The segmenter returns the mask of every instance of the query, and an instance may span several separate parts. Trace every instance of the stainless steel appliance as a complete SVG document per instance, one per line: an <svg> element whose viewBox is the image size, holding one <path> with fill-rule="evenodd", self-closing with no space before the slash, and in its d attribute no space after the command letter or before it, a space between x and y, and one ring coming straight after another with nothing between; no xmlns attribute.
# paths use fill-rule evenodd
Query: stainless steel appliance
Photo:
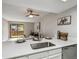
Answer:
<svg viewBox="0 0 79 59"><path fill-rule="evenodd" d="M63 48L62 50L63 54L62 57L63 55L62 59L77 59L77 45L76 44L74 45L68 46Z"/></svg>

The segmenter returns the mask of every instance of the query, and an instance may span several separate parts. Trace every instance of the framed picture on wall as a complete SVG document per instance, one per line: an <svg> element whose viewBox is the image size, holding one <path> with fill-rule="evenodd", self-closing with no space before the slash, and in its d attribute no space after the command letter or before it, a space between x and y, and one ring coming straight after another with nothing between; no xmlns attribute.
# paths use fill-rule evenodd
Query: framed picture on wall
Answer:
<svg viewBox="0 0 79 59"><path fill-rule="evenodd" d="M24 34L24 25L22 24L10 24L10 38L17 38L19 36Z"/></svg>
<svg viewBox="0 0 79 59"><path fill-rule="evenodd" d="M58 18L57 23L57 25L70 25L71 23L71 16L66 16L64 17Z"/></svg>
<svg viewBox="0 0 79 59"><path fill-rule="evenodd" d="M18 33L17 32L18 27L17 29L17 24L11 24L10 27L10 37L17 37Z"/></svg>

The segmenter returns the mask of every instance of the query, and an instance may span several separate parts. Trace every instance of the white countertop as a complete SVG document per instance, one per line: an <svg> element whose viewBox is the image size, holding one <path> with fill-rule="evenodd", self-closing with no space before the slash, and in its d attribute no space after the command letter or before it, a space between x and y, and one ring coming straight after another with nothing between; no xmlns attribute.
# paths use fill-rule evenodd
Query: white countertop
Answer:
<svg viewBox="0 0 79 59"><path fill-rule="evenodd" d="M39 41L26 40L26 42L22 43L16 43L12 41L7 41L2 43L2 57L3 59L15 57L19 56L32 54L35 53L44 51L54 49L63 47L75 44L77 44L76 40L78 39L75 38L72 38L68 39L68 41L64 41L57 39L48 40L44 39L40 41ZM38 42L42 43L40 42L50 42L56 45L56 46L49 47L38 49L33 50L30 45L31 44L36 43L40 43Z"/></svg>

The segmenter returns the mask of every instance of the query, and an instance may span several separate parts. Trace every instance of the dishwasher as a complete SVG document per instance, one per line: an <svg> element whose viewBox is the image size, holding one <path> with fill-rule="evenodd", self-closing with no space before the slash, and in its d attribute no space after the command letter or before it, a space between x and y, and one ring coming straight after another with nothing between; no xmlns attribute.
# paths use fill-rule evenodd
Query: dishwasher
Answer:
<svg viewBox="0 0 79 59"><path fill-rule="evenodd" d="M62 55L62 59L77 59L77 45L75 44L76 45L67 46L62 48L62 53L63 51Z"/></svg>

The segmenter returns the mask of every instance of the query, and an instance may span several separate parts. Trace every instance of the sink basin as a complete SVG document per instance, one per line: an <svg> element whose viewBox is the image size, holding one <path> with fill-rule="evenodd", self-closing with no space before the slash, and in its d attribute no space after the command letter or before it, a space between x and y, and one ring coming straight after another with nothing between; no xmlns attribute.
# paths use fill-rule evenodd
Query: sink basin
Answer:
<svg viewBox="0 0 79 59"><path fill-rule="evenodd" d="M50 42L42 42L44 43L40 43L30 44L33 50L34 49L38 49L47 47L54 46L56 45L54 44L53 44Z"/></svg>

